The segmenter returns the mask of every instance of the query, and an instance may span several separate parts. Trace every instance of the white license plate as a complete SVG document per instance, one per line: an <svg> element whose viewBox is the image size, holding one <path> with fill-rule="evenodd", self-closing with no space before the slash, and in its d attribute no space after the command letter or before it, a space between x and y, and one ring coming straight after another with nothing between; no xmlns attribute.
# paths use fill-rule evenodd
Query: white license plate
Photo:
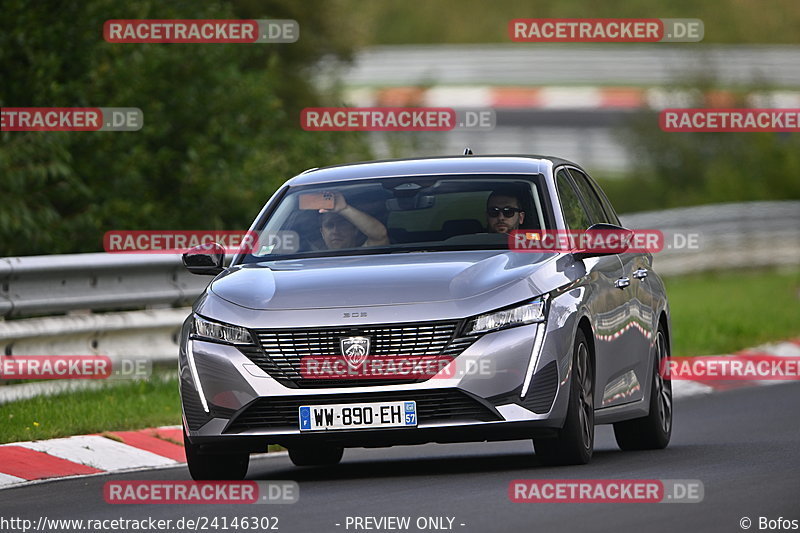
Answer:
<svg viewBox="0 0 800 533"><path fill-rule="evenodd" d="M360 403L348 404L320 405L303 406L299 407L299 427L301 431L344 430L351 429L401 427L416 427L417 423L416 405L415 401L396 401L394 402Z"/></svg>

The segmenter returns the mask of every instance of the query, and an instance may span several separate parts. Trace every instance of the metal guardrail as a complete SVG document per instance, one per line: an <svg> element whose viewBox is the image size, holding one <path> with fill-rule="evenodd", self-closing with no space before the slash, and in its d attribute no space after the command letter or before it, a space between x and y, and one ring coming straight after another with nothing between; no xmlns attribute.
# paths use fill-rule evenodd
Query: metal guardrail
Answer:
<svg viewBox="0 0 800 533"><path fill-rule="evenodd" d="M0 263L0 317L30 316L80 310L140 309L149 306L189 305L202 291L211 278L189 274L183 267L178 255L149 255L90 253L80 254L1 258Z"/></svg>
<svg viewBox="0 0 800 533"><path fill-rule="evenodd" d="M712 270L723 270L735 268L800 265L800 200L720 204L638 213L621 216L623 224L633 229L658 229L664 233L667 247L654 256L654 269L663 275L673 275ZM685 236L691 234L698 234L698 248L687 248L676 246L673 238L675 234Z"/></svg>
<svg viewBox="0 0 800 533"><path fill-rule="evenodd" d="M457 129L427 137L433 140L421 143L418 155L458 154L468 145L478 153L550 153L575 161L594 173L618 174L630 172L636 165L636 157L618 136L614 125L628 123L631 108L599 108L603 100L599 95L589 96L596 88L632 87L651 88L641 95L642 103L655 108L684 106L690 92L669 90L711 78L722 87L761 88L760 104L753 107L797 107L795 92L800 85L800 45L772 45L632 43L521 43L507 42L493 44L399 45L367 47L355 53L352 62L344 63L329 58L318 69L318 85L325 87L344 83L351 106L374 100L376 89L394 87L416 87L428 90L429 105L453 107L492 106L494 101L489 90L505 86L550 89L562 93L556 108L497 109L497 126L492 132ZM374 133L369 137L374 152L382 157L393 157L393 147L384 134Z"/></svg>
<svg viewBox="0 0 800 533"><path fill-rule="evenodd" d="M773 87L796 87L800 85L800 49L795 45L724 45L680 46L663 44L579 44L504 43L500 44L422 45L399 45L370 47L358 52L351 64L343 65L331 61L321 72L338 72L349 87L369 86L452 85L470 84L485 85L513 85L604 84L660 85L684 81L689 78L706 76L712 71L720 83L730 85L745 85L755 82L765 83Z"/></svg>
<svg viewBox="0 0 800 533"><path fill-rule="evenodd" d="M177 343L181 324L192 310L187 306L199 295L210 281L210 277L192 275L185 270L178 255L141 255L91 253L81 254L1 258L0 264L0 357L16 355L105 355L117 366L123 359L161 363L174 362L177 357ZM0 386L0 403L98 385L95 380L66 380ZM61 315L2 320L6 318L29 317L65 313Z"/></svg>
<svg viewBox="0 0 800 533"><path fill-rule="evenodd" d="M107 355L113 360L124 358L144 358L150 361L172 361L176 360L178 334L181 324L191 311L187 306L201 293L211 278L191 275L184 270L177 255L74 254L0 259L0 317L19 319L0 320L0 347L5 355ZM721 204L632 214L621 216L623 224L634 229L658 229L664 231L667 242L676 234L698 234L699 249L668 248L654 256L654 269L662 275L755 266L800 265L800 201ZM21 397L14 389L22 386L0 387L0 403ZM24 386L25 395L35 394L29 386ZM18 318L59 313L66 315ZM43 385L41 391L53 389Z"/></svg>

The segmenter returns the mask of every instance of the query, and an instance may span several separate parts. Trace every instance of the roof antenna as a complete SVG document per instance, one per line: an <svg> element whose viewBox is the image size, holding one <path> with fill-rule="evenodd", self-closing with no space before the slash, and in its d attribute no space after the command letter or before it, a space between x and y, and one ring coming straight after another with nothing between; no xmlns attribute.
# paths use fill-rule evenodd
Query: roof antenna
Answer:
<svg viewBox="0 0 800 533"><path fill-rule="evenodd" d="M473 155L473 151L469 147L465 147L463 154L464 155Z"/></svg>

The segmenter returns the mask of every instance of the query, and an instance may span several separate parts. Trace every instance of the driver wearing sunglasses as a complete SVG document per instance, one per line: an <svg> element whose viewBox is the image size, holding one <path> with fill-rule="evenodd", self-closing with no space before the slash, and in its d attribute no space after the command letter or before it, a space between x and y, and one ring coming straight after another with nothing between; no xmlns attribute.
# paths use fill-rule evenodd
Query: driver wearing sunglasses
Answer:
<svg viewBox="0 0 800 533"><path fill-rule="evenodd" d="M501 191L495 191L488 197L486 210L488 231L494 233L507 233L513 230L519 229L525 218L525 212L521 209L519 198L512 193Z"/></svg>

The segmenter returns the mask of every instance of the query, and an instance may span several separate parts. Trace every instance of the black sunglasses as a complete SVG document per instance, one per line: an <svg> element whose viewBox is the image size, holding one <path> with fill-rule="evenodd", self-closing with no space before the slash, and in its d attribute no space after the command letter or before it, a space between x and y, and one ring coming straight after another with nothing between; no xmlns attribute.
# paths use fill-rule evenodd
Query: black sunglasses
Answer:
<svg viewBox="0 0 800 533"><path fill-rule="evenodd" d="M496 207L492 207L487 209L487 215L492 218L495 218L499 216L502 211L502 213L504 218L510 218L514 216L514 214L523 212L523 210L519 208L511 207L506 207L502 208Z"/></svg>

